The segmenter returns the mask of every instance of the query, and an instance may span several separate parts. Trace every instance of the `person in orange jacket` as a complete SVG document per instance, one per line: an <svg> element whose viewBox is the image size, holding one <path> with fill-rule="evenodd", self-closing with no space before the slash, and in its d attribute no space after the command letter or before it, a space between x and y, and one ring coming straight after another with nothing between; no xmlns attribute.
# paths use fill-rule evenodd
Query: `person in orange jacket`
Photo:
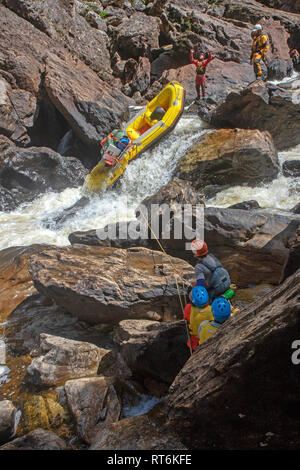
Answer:
<svg viewBox="0 0 300 470"><path fill-rule="evenodd" d="M200 53L199 58L198 60L194 58L194 49L190 49L190 62L196 66L196 78L195 83L197 95L196 101L197 101L201 100L200 89L201 86L202 96L204 99L206 95L205 82L206 84L206 68L211 61L212 61L214 57L211 53L208 54L208 58L206 60L203 53Z"/></svg>
<svg viewBox="0 0 300 470"><path fill-rule="evenodd" d="M198 332L199 327L201 323L205 321L209 321L213 320L213 317L211 307L209 304L209 298L207 290L202 286L197 286L192 289L190 295L190 299L192 303L186 304L184 311L184 319L188 322L190 334L190 341L187 342L188 348L190 345L193 352L196 349L199 343Z"/></svg>

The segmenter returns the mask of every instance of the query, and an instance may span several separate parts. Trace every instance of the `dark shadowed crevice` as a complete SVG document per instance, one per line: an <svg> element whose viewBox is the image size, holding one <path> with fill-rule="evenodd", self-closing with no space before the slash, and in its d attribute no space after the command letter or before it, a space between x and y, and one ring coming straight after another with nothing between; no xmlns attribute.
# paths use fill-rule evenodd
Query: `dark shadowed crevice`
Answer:
<svg viewBox="0 0 300 470"><path fill-rule="evenodd" d="M55 151L56 151L62 138L70 129L69 125L62 115L57 110L46 96L43 96L38 103L36 117L34 126L28 131L31 141L31 146L38 147L48 147Z"/></svg>

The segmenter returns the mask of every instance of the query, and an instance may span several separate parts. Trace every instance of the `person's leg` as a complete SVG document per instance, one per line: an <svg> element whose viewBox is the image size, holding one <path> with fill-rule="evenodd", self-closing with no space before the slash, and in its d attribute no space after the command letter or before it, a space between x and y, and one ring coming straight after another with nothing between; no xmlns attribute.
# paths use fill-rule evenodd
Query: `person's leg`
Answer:
<svg viewBox="0 0 300 470"><path fill-rule="evenodd" d="M263 74L261 65L262 55L260 54L256 54L253 62L255 75L256 75L256 79L258 79L262 78L262 74Z"/></svg>
<svg viewBox="0 0 300 470"><path fill-rule="evenodd" d="M206 90L205 83L206 79L205 74L202 78L201 76L201 83L202 97L205 98L206 96Z"/></svg>
<svg viewBox="0 0 300 470"><path fill-rule="evenodd" d="M200 91L201 81L201 77L198 75L196 75L196 86L197 98L195 99L199 100L200 98Z"/></svg>

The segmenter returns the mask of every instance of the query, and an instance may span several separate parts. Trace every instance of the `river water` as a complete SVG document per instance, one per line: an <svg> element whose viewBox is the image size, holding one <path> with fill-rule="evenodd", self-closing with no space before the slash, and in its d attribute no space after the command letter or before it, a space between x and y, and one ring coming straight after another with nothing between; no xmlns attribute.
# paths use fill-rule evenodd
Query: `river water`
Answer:
<svg viewBox="0 0 300 470"><path fill-rule="evenodd" d="M0 212L0 249L20 245L29 245L35 243L45 243L63 246L69 244L68 235L75 231L83 231L103 227L107 224L122 220L132 220L135 216L135 210L144 198L153 194L170 181L177 162L198 139L203 133L211 131L207 125L196 115L187 114L182 117L174 131L163 141L152 149L146 152L139 158L128 166L117 189L109 190L101 196L95 196L87 206L78 211L76 215L58 227L53 223L50 227L45 224L45 219L50 220L80 199L82 195L81 188L69 188L59 193L50 192L37 199L29 204L25 204L14 211L9 213ZM236 186L218 193L214 199L207 201L208 205L223 207L247 200L255 199L261 207L268 210L286 212L299 202L300 178L286 178L281 174L272 183L251 188L246 186ZM300 145L278 155L281 164L286 160L296 160L300 158Z"/></svg>

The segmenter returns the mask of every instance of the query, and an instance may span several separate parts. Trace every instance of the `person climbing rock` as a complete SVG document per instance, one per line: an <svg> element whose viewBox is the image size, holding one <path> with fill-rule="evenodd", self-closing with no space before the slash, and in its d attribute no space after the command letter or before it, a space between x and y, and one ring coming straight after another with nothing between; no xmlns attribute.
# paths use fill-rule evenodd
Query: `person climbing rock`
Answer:
<svg viewBox="0 0 300 470"><path fill-rule="evenodd" d="M194 58L194 49L190 49L190 62L196 66L196 78L195 83L197 95L196 101L199 101L201 98L200 92L200 88L201 86L202 96L204 99L206 96L206 89L205 85L206 81L206 68L211 61L212 61L214 57L210 52L205 60L205 55L202 53L200 53L198 60Z"/></svg>
<svg viewBox="0 0 300 470"><path fill-rule="evenodd" d="M218 259L213 254L209 254L207 244L202 240L196 239L192 242L191 247L194 255L198 260L198 261L195 267L196 285L206 287L208 292L210 301L223 294L230 288L231 282L229 274Z"/></svg>
<svg viewBox="0 0 300 470"><path fill-rule="evenodd" d="M191 347L193 352L199 344L198 335L198 329L201 323L206 320L213 320L213 316L212 314L211 307L209 304L209 296L207 291L204 287L200 286L195 286L192 290L189 295L191 302L186 305L184 311L184 319L188 322L189 326ZM189 340L187 344L189 348L190 346Z"/></svg>
<svg viewBox="0 0 300 470"><path fill-rule="evenodd" d="M251 36L253 40L252 48L251 52L250 63L254 67L254 71L257 80L263 79L262 60L266 65L266 55L268 51L269 47L269 40L267 34L264 33L261 24L256 24L251 32Z"/></svg>
<svg viewBox="0 0 300 470"><path fill-rule="evenodd" d="M231 312L231 306L229 302L223 297L217 297L213 302L211 306L212 313L213 317L213 320L206 320L202 322L199 326L198 331L198 338L199 344L202 344L217 332L218 330L223 324L230 316Z"/></svg>

